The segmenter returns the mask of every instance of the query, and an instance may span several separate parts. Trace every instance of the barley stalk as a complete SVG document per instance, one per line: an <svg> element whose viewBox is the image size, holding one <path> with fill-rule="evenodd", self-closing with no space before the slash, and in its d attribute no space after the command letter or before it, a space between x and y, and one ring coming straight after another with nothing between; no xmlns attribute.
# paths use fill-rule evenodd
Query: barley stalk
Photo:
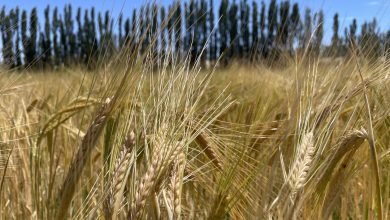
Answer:
<svg viewBox="0 0 390 220"><path fill-rule="evenodd" d="M343 156L347 154L347 153L357 149L364 141L367 136L367 132L363 129L359 129L349 133L342 137L336 145L335 150L331 155L327 161L328 162L324 162L325 165L323 173L319 179L318 183L319 183L318 189L321 191L325 189L326 185L329 181L329 179L330 179L334 169L341 160Z"/></svg>
<svg viewBox="0 0 390 220"><path fill-rule="evenodd" d="M349 152L347 156L345 157L340 165L337 170L336 174L334 174L330 183L329 182L328 191L326 197L322 206L322 219L329 219L330 216L335 206L337 200L340 196L343 186L344 185L348 182L347 175L347 170L346 170L350 160L355 152Z"/></svg>
<svg viewBox="0 0 390 220"><path fill-rule="evenodd" d="M96 145L97 140L100 135L107 120L107 118L112 109L113 105L113 100L107 99L95 119L91 124L86 133L75 157L72 162L66 177L64 181L61 189L57 197L58 207L57 219L61 220L66 218L67 211L72 200L75 190L76 185L80 179L84 166L91 154L92 150Z"/></svg>

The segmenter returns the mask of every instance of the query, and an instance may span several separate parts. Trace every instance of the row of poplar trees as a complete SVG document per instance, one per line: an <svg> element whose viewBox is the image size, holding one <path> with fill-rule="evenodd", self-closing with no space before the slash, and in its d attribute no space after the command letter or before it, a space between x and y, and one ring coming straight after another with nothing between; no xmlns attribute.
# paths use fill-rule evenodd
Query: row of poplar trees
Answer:
<svg viewBox="0 0 390 220"><path fill-rule="evenodd" d="M389 47L385 39L389 39L390 34L379 34L376 20L362 24L361 34L357 36L357 23L355 19L344 31L344 37L340 36L338 15L334 15L333 36L329 47L322 46L324 34L324 12L313 12L307 8L301 18L298 2L291 5L288 0L279 3L275 0L271 0L267 6L264 1L259 4L255 1L250 3L246 0L236 1L222 0L218 7L214 5L213 0L192 0L183 2L176 1L167 7L150 4L133 10L130 18L124 18L121 13L115 20L108 11L96 13L94 8L83 10L79 7L73 15L72 5L66 5L61 13L57 7L51 10L49 5L44 10L43 24L39 23L37 8L33 8L29 13L25 10L21 11L17 8L8 10L4 6L0 12L0 23L2 54L2 63L9 68L51 68L81 64L92 68L106 60L125 48L136 49L139 54L149 51L154 51L158 54L164 54L168 51L176 57L181 58L189 56L192 63L198 60L204 63L208 61L213 62L221 58L221 63L225 64L232 59L241 59L253 62L260 60L274 60L282 54L292 55L299 51L307 51L317 56L321 53L334 56L342 56L348 53L349 48L359 46L371 56L380 56L381 52Z"/></svg>

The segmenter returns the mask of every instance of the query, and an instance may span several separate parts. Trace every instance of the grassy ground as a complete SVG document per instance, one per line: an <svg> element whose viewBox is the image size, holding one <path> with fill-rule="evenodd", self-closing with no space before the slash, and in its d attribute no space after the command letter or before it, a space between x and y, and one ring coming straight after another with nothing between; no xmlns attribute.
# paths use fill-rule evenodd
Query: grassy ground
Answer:
<svg viewBox="0 0 390 220"><path fill-rule="evenodd" d="M141 62L129 68L107 67L93 73L76 70L41 73L10 73L3 70L0 75L0 173L1 177L0 213L1 219L51 219L56 218L93 219L137 219L266 219L389 219L390 201L390 147L390 95L388 63L383 61L371 66L347 61L342 64L328 63L292 63L284 67L270 69L262 66L245 67L235 64L228 68L214 71L188 67L185 63L168 67L162 64L156 68L158 73L152 73L151 66Z"/></svg>

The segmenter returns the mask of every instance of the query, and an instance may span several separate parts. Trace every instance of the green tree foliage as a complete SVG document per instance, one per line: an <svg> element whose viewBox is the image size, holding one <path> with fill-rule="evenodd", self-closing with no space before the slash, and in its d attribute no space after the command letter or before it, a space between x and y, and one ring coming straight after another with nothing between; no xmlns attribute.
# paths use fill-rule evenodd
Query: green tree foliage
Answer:
<svg viewBox="0 0 390 220"><path fill-rule="evenodd" d="M208 13L207 12L207 4L206 0L201 0L200 2L198 16L199 14L199 20L198 18L199 26L199 32L200 46L202 59L201 59L203 64L207 58L207 53L203 51L204 48L207 42L208 36L207 17Z"/></svg>
<svg viewBox="0 0 390 220"><path fill-rule="evenodd" d="M189 42L188 43L188 47L190 54L190 59L192 64L194 64L196 59L197 51L197 39L195 38L196 26L196 7L195 0L190 0L188 8L188 22L187 26L188 28L187 30L188 36L187 38Z"/></svg>
<svg viewBox="0 0 390 220"><path fill-rule="evenodd" d="M315 33L313 41L313 49L314 55L318 56L320 53L322 42L324 35L324 14L322 10L320 10L320 11L315 17L316 22Z"/></svg>
<svg viewBox="0 0 390 220"><path fill-rule="evenodd" d="M19 12L19 8L17 7L16 7L14 16L13 20L13 24L14 32L16 33L15 44L15 63L18 68L22 66L22 62L21 57L22 52L20 48L20 37L19 20L19 16L20 16Z"/></svg>
<svg viewBox="0 0 390 220"><path fill-rule="evenodd" d="M288 46L291 53L293 50L294 45L299 38L299 35L301 27L301 21L299 7L298 3L295 3L292 8L292 11L290 17L288 33L289 31L288 44Z"/></svg>
<svg viewBox="0 0 390 220"><path fill-rule="evenodd" d="M175 38L175 46L176 54L179 58L181 56L182 52L182 24L182 18L183 20L181 3L182 2L178 1L174 3L175 11L173 15L174 19L173 29Z"/></svg>
<svg viewBox="0 0 390 220"><path fill-rule="evenodd" d="M238 6L235 0L233 0L233 2L229 10L229 34L231 43L230 56L228 57L233 58L234 58L239 56L238 51L239 44L238 31Z"/></svg>
<svg viewBox="0 0 390 220"><path fill-rule="evenodd" d="M390 58L390 31L387 31L387 32L383 34L383 38L384 50L385 58L388 59Z"/></svg>
<svg viewBox="0 0 390 220"><path fill-rule="evenodd" d="M262 57L264 57L266 56L265 52L266 52L267 39L265 34L266 22L266 16L265 14L266 6L263 0L261 3L260 21L260 48Z"/></svg>
<svg viewBox="0 0 390 220"><path fill-rule="evenodd" d="M42 32L41 41L41 52L42 62L47 66L51 66L52 54L51 48L52 48L51 38L50 13L50 8L51 7L47 6L44 11L45 20L44 33L44 35Z"/></svg>
<svg viewBox="0 0 390 220"><path fill-rule="evenodd" d="M79 58L79 59L84 60L87 55L87 53L85 47L84 33L83 26L81 20L82 13L81 12L81 8L79 8L77 9L76 20L78 28L77 35L77 45L78 49L77 54Z"/></svg>
<svg viewBox="0 0 390 220"><path fill-rule="evenodd" d="M144 24L143 22L144 27L144 31L145 35L143 40L142 43L142 51L145 52L146 52L149 45L150 45L151 37L151 8L150 4L147 4L145 8L144 14L140 14L140 16L143 16Z"/></svg>
<svg viewBox="0 0 390 220"><path fill-rule="evenodd" d="M29 57L30 63L34 62L37 58L37 42L38 26L38 22L37 9L35 8L33 8L30 15L30 39L29 43L30 51Z"/></svg>
<svg viewBox="0 0 390 220"><path fill-rule="evenodd" d="M277 14L277 5L276 0L271 0L268 11L268 21L267 25L268 29L267 36L267 51L273 49L275 40L275 33L277 29L278 25Z"/></svg>
<svg viewBox="0 0 390 220"><path fill-rule="evenodd" d="M241 26L240 30L241 34L241 38L240 42L241 44L240 49L240 53L241 57L247 58L248 57L250 41L249 20L249 12L250 14L249 6L247 2L247 0L242 0L240 4L240 22Z"/></svg>
<svg viewBox="0 0 390 220"><path fill-rule="evenodd" d="M61 51L61 47L59 41L60 40L58 36L60 23L58 15L58 11L57 7L56 7L53 12L53 16L51 29L53 37L52 40L53 44L54 60L54 64L55 66L59 66L61 62L61 58L62 54ZM23 17L22 20L23 22Z"/></svg>
<svg viewBox="0 0 390 220"><path fill-rule="evenodd" d="M195 64L198 59L202 65L208 61L216 62L221 56L221 64L228 64L229 59L241 59L256 63L259 59L273 61L282 52L290 56L303 51L316 56L322 55L345 56L354 51L368 59L375 59L388 53L390 34L380 33L376 19L363 23L359 35L356 18L345 28L343 37L339 35L339 17L337 13L333 18L333 35L329 46L323 45L325 16L321 10L313 15L310 9L306 9L304 17L301 18L298 2L291 5L289 0L276 1L278 0L263 1L258 6L258 0L253 0L249 5L248 0L220 0L216 6L214 0L194 0L184 1L184 8L180 0L176 0L166 7L155 3L146 4L138 9L134 9L130 18L121 13L117 18L111 16L109 11L97 13L96 20L94 7L83 10L79 7L73 16L71 5L66 5L60 13L56 7L51 11L48 5L43 11L43 25L39 25L38 12L35 7L29 15L25 10L20 13L18 8L7 10L3 6L0 12L1 63L10 68L24 66L29 68L40 67L67 67L80 63L89 68L95 68L107 61L123 49L139 55L148 51L156 60L164 58L167 51L180 60L190 55L190 63Z"/></svg>
<svg viewBox="0 0 390 220"><path fill-rule="evenodd" d="M123 15L121 12L118 19L118 46L121 48L122 47L124 42L122 30L123 28L122 24L123 22Z"/></svg>
<svg viewBox="0 0 390 220"><path fill-rule="evenodd" d="M174 9L170 6L169 6L167 11L166 22L165 20L166 26L166 34L165 39L166 37L166 44L165 42L166 48L168 51L171 47L172 49L172 38L173 22L172 15L173 17ZM186 13L185 23L186 21L186 27L188 27L188 18ZM186 44L187 40L185 40L184 47L186 47ZM187 38L187 34L186 37L184 38ZM185 7L187 7L186 5Z"/></svg>
<svg viewBox="0 0 390 220"><path fill-rule="evenodd" d="M67 42L66 31L64 21L65 20L61 19L58 21L59 27L60 39L61 63L62 65L66 64L64 63L68 64L70 63L66 63L67 61L68 55L68 46Z"/></svg>
<svg viewBox="0 0 390 220"><path fill-rule="evenodd" d="M110 15L110 11L106 11L104 14L104 20L101 13L98 14L98 22L100 42L99 43L99 49L100 61L104 61L108 59L113 54L115 46L114 47L113 36L113 22L114 22ZM86 33L90 33L91 27L91 23L87 12L86 11L84 18L84 32ZM90 46L94 44L92 35L87 35L86 40L88 46L87 49L88 54L89 54L93 53L93 48ZM146 48L147 45L143 41L143 48ZM146 37L146 33L142 33L145 35ZM147 24L142 24L145 25ZM146 30L145 28L144 31Z"/></svg>
<svg viewBox="0 0 390 220"><path fill-rule="evenodd" d="M123 46L127 46L128 43L131 36L131 24L130 24L131 22L129 18L128 17L125 21L124 26L124 35L122 40Z"/></svg>
<svg viewBox="0 0 390 220"><path fill-rule="evenodd" d="M130 43L131 51L133 51L135 47L137 32L137 12L134 8L132 15L132 17L131 28L130 28L132 35L131 33L130 39Z"/></svg>
<svg viewBox="0 0 390 220"><path fill-rule="evenodd" d="M300 48L304 49L302 50L306 50L310 51L311 49L311 39L313 28L311 11L308 7L305 11L305 14L303 27L302 31L300 35Z"/></svg>
<svg viewBox="0 0 390 220"><path fill-rule="evenodd" d="M163 56L165 54L166 44L166 37L167 33L166 22L166 16L165 7L161 7L160 10L160 21L161 27L160 25L161 30L160 37L160 47L161 45L160 51Z"/></svg>
<svg viewBox="0 0 390 220"><path fill-rule="evenodd" d="M34 63L37 57L37 43L38 25L38 21L37 12L36 8L33 8L30 15L30 19L29 34L27 32L27 12L24 10L22 13L21 36L22 35L23 48L25 59L24 63L26 67L31 68Z"/></svg>
<svg viewBox="0 0 390 220"><path fill-rule="evenodd" d="M379 33L377 20L375 18L370 22L366 22L362 25L361 32L360 42L359 42L361 50L363 56L370 60L375 60L379 57L380 57L382 53L381 44L380 38L378 33L378 31Z"/></svg>
<svg viewBox="0 0 390 220"><path fill-rule="evenodd" d="M152 49L156 55L157 45L159 40L158 38L158 34L157 32L159 23L158 22L158 8L156 4L154 2L152 5L152 32L151 37L152 35L152 41L153 39L154 43L152 43L153 47L153 49Z"/></svg>
<svg viewBox="0 0 390 220"><path fill-rule="evenodd" d="M2 46L3 61L6 66L10 68L11 68L15 67L13 49L13 43L12 38L13 38L12 17L13 17L15 12L11 11L8 16L5 11L5 10L4 6L2 10L0 13L1 31L2 39L3 48Z"/></svg>
<svg viewBox="0 0 390 220"><path fill-rule="evenodd" d="M351 51L351 53L353 49L354 50L357 45L357 35L356 37L357 31L357 20L355 19L354 18L351 24L350 23L348 35L346 38L348 42L349 48Z"/></svg>
<svg viewBox="0 0 390 220"><path fill-rule="evenodd" d="M219 36L218 40L220 45L219 50L219 56L221 56L226 52L228 45L228 18L227 14L228 6L228 0L222 0L221 5L220 3L219 14L220 19L219 28ZM224 58L226 59L226 55Z"/></svg>
<svg viewBox="0 0 390 220"><path fill-rule="evenodd" d="M290 4L289 1L283 1L280 6L280 7L279 11L280 21L278 25L278 32L277 30L278 35L279 49L286 50L288 46L287 43L288 43L289 25L290 22L289 17Z"/></svg>
<svg viewBox="0 0 390 220"><path fill-rule="evenodd" d="M67 48L68 50L66 53L66 62L69 64L74 62L76 58L75 56L76 52L76 37L74 33L74 25L72 13L72 7L69 3L64 9L64 22L65 28L66 42L68 46Z"/></svg>
<svg viewBox="0 0 390 220"><path fill-rule="evenodd" d="M339 17L338 13L336 13L333 18L333 35L331 41L331 51L332 55L337 56L339 55L339 48L340 44L339 33Z"/></svg>
<svg viewBox="0 0 390 220"><path fill-rule="evenodd" d="M208 19L209 20L208 24L209 23L210 42L209 47L209 60L213 60L212 61L216 59L216 47L217 49L216 42L217 40L216 35L215 26L214 19L215 21L214 10L214 5L213 0L210 0L210 2L209 9L210 7Z"/></svg>
<svg viewBox="0 0 390 220"><path fill-rule="evenodd" d="M87 42L88 45L87 50L89 54L88 55L90 61L89 64L89 68L91 68L95 66L96 64L96 60L98 60L98 44L96 28L95 19L95 10L96 9L92 8L90 13L90 17L89 21L84 29L85 29Z"/></svg>
<svg viewBox="0 0 390 220"><path fill-rule="evenodd" d="M252 53L255 57L257 54L257 52L259 44L259 36L258 29L259 31L258 10L258 6L256 1L253 1L252 4Z"/></svg>

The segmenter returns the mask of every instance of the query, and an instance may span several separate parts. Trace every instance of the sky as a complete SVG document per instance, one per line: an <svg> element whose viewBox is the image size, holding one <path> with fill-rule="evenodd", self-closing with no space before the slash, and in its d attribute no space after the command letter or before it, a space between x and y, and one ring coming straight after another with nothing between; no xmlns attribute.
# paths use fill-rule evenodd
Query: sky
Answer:
<svg viewBox="0 0 390 220"><path fill-rule="evenodd" d="M345 26L346 28L352 22L353 18L357 19L359 25L376 17L381 31L385 31L390 30L390 0L290 0L291 3L298 2L303 16L305 8L308 7L314 12L322 9L325 14L325 32L324 43L329 43L331 38L332 32L333 15L337 12L339 13L340 25L340 35L343 35ZM42 18L44 9L48 4L52 7L57 6L61 8L66 4L72 4L73 8L81 7L85 9L94 6L97 11L104 11L109 10L112 14L114 18L122 11L125 17L131 17L132 8L138 8L149 1L145 0L1 0L0 6L6 6L6 8L13 8L17 6L22 9L30 11L33 7L37 7L41 20ZM155 0L158 5L169 5L174 0ZM219 5L220 0L214 0L217 5ZM268 7L269 0L264 0ZM254 0L260 4L261 0ZM251 4L252 0L247 1ZM73 13L75 14L75 9Z"/></svg>

